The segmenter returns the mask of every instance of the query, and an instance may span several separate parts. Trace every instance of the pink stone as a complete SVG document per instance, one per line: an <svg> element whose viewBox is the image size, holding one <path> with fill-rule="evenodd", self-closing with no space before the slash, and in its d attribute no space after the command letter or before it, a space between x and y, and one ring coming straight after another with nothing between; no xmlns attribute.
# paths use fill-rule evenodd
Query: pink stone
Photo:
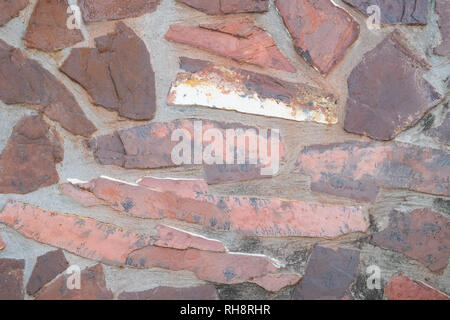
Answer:
<svg viewBox="0 0 450 320"><path fill-rule="evenodd" d="M444 293L438 291L424 283L419 281L413 280L409 278L405 275L398 275L391 277L385 288L384 292L388 300L450 300L450 297Z"/></svg>

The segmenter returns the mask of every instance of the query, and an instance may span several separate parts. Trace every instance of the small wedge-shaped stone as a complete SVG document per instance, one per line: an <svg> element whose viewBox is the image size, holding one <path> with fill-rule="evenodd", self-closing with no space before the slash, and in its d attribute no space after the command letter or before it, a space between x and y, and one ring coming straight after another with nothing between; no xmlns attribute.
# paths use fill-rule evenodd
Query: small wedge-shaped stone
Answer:
<svg viewBox="0 0 450 320"><path fill-rule="evenodd" d="M365 54L361 63L355 67L348 79L349 98L348 98L344 128L349 132L365 135L377 140L391 140L401 132L414 125L423 117L426 112L439 103L441 96L423 77L428 70L426 62L417 57L406 47L399 31L394 31L374 49Z"/></svg>
<svg viewBox="0 0 450 320"><path fill-rule="evenodd" d="M188 71L195 70L195 72L178 74L176 81L172 83L167 100L167 105L192 105L223 109L271 117L275 117L299 121L312 121L320 123L331 124L337 123L337 98L332 94L305 84L291 83L265 75L225 66L216 66L209 62L191 59L182 57L181 62L181 67Z"/></svg>
<svg viewBox="0 0 450 320"><path fill-rule="evenodd" d="M426 134L436 139L438 142L446 144L450 144L450 112L447 112L447 113L442 123L438 126L427 131Z"/></svg>
<svg viewBox="0 0 450 320"><path fill-rule="evenodd" d="M163 179L147 177L141 180L136 184L131 184L103 177L87 183L75 183L76 187L91 193L113 209L134 217L153 219L174 219L202 225L216 230L235 231L249 235L279 237L287 236L320 237L331 238L354 232L365 232L368 226L364 215L360 207L349 207L328 205L273 199L217 196L209 192L207 184L203 181ZM82 202L85 196L73 199ZM189 194L190 190L194 193Z"/></svg>
<svg viewBox="0 0 450 320"><path fill-rule="evenodd" d="M60 70L86 89L95 104L117 112L122 116L135 120L147 120L152 118L156 109L155 84L155 77L152 67L149 53L144 42L128 27L120 21L116 26L116 32L96 38L96 48L74 48L69 56L61 67Z"/></svg>
<svg viewBox="0 0 450 320"><path fill-rule="evenodd" d="M419 25L423 25L427 24L428 8L429 0L344 0L342 1L354 7L367 16L374 16L375 18L379 8L380 18L380 24L396 24Z"/></svg>
<svg viewBox="0 0 450 320"><path fill-rule="evenodd" d="M372 235L372 243L383 248L400 252L411 258L417 260L434 272L442 270L448 265L450 256L450 220L440 214L428 209L416 210L409 213L405 213L393 211L390 216L390 225L384 230Z"/></svg>
<svg viewBox="0 0 450 320"><path fill-rule="evenodd" d="M176 0L198 10L210 15L234 14L239 13L258 13L267 12L269 7L269 0Z"/></svg>
<svg viewBox="0 0 450 320"><path fill-rule="evenodd" d="M39 49L45 51L57 51L73 45L84 40L83 35L79 29L69 29L67 26L67 21L69 16L67 12L68 4L66 0L39 0L35 7L28 24L27 30L24 39L25 43L28 48Z"/></svg>
<svg viewBox="0 0 450 320"><path fill-rule="evenodd" d="M405 143L388 143L374 142L370 143L353 141L342 143L309 146L303 149L297 161L296 171L311 177L311 187L313 191L328 193L339 196L364 201L374 201L378 193L378 188L389 188L408 189L414 191L446 196L450 196L450 154L440 150L421 147Z"/></svg>
<svg viewBox="0 0 450 320"><path fill-rule="evenodd" d="M29 3L28 0L0 0L0 26L2 26L18 15L20 11L27 7Z"/></svg>
<svg viewBox="0 0 450 320"><path fill-rule="evenodd" d="M7 144L0 155L0 193L9 193L24 194L32 192L38 189L52 185L59 181L58 173L56 170L56 164L62 161L64 153L62 143L55 129L48 126L39 114L35 116L25 116L15 126Z"/></svg>
<svg viewBox="0 0 450 320"><path fill-rule="evenodd" d="M216 290L214 286L210 285L200 285L202 286L180 288L159 286L153 289L148 290L139 292L123 292L119 294L118 299L121 300L176 300L174 301L183 300L216 300L218 299Z"/></svg>
<svg viewBox="0 0 450 320"><path fill-rule="evenodd" d="M84 21L88 23L93 22L107 20L113 20L138 17L151 12L155 11L160 3L160 0L78 0L78 5L80 6Z"/></svg>
<svg viewBox="0 0 450 320"><path fill-rule="evenodd" d="M20 50L10 46L5 42L0 39L0 100L7 104L26 104L34 106L37 110L45 114L52 120L56 121L64 128L73 134L88 137L97 130L94 126L88 119L69 90L50 73L37 62L33 60L26 58Z"/></svg>
<svg viewBox="0 0 450 320"><path fill-rule="evenodd" d="M384 290L385 295L388 300L450 300L449 296L435 289L420 281L413 280L402 274L391 277Z"/></svg>
<svg viewBox="0 0 450 320"><path fill-rule="evenodd" d="M54 279L63 272L69 267L69 263L66 259L62 250L55 250L38 257L35 265L29 280L27 286L26 290L29 295L33 295L38 292L41 288Z"/></svg>
<svg viewBox="0 0 450 320"><path fill-rule="evenodd" d="M286 57L280 50L270 35L264 30L256 26L253 20L248 19L232 21L219 24L192 26L171 25L164 39L179 43L194 46L237 61L289 72L296 72L296 70Z"/></svg>
<svg viewBox="0 0 450 320"><path fill-rule="evenodd" d="M25 260L5 259L0 259L0 300L24 300L24 284L23 286L24 276Z"/></svg>
<svg viewBox="0 0 450 320"><path fill-rule="evenodd" d="M1 237L1 234L0 237L0 251L4 249L5 247L6 249L6 245L3 241Z"/></svg>
<svg viewBox="0 0 450 320"><path fill-rule="evenodd" d="M98 264L96 265L82 270L80 276L80 285L79 289L69 288L67 284L71 282L69 278L71 275L64 274L59 277L53 282L40 291L36 296L36 300L113 300L113 293L107 287L102 265Z"/></svg>
<svg viewBox="0 0 450 320"><path fill-rule="evenodd" d="M344 57L346 52L359 36L359 26L347 12L333 4L332 0L277 0L276 4L286 26L294 41L294 46L298 54L321 73L327 75Z"/></svg>
<svg viewBox="0 0 450 320"><path fill-rule="evenodd" d="M360 261L360 255L359 251L350 249L340 248L336 251L332 249L320 246L316 246L313 251L309 259L305 274L300 282L294 290L292 298L295 300L333 300L346 299L351 295L350 290L351 285L356 281L357 274Z"/></svg>
<svg viewBox="0 0 450 320"><path fill-rule="evenodd" d="M450 2L447 0L436 0L436 12L439 17L438 23L439 27L441 33L442 41L440 45L434 49L434 53L438 55L445 56L450 56Z"/></svg>

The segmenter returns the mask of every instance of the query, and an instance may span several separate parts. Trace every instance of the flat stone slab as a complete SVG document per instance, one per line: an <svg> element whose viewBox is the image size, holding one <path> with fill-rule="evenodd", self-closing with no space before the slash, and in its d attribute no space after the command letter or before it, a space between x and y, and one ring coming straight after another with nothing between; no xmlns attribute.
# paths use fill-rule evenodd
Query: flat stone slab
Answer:
<svg viewBox="0 0 450 320"><path fill-rule="evenodd" d="M80 107L72 94L56 77L34 60L26 58L22 51L9 45L0 39L0 100L9 105L16 104L25 104L30 105L54 121L58 122L62 127L73 134L88 137L97 130Z"/></svg>
<svg viewBox="0 0 450 320"><path fill-rule="evenodd" d="M386 286L384 291L385 295L388 300L399 300L403 301L408 300L450 300L449 296L435 289L420 281L413 280L405 275L401 274L390 278Z"/></svg>
<svg viewBox="0 0 450 320"><path fill-rule="evenodd" d="M25 260L5 259L0 259L0 300L24 300L24 290L23 286L24 276Z"/></svg>
<svg viewBox="0 0 450 320"><path fill-rule="evenodd" d="M377 140L391 140L403 131L415 125L429 110L437 105L442 97L423 77L428 70L428 66L426 62L416 56L411 50L407 48L399 31L395 31L371 51L365 54L362 61L354 68L348 79L348 88L349 92L344 127L346 131L367 136Z"/></svg>
<svg viewBox="0 0 450 320"><path fill-rule="evenodd" d="M184 106L189 105L210 107L216 109L234 110L239 112L298 121L310 121L327 124L334 124L338 123L337 110L338 99L334 95L323 90L305 84L288 82L265 75L230 67L215 65L209 62L182 57L180 65L188 73L179 73L176 79L172 84L167 100L168 105Z"/></svg>
<svg viewBox="0 0 450 320"><path fill-rule="evenodd" d="M276 5L280 13L287 28L293 39L295 48L298 54L321 73L327 75L344 57L350 46L355 42L359 35L359 26L347 12L333 4L331 0L277 0Z"/></svg>
<svg viewBox="0 0 450 320"><path fill-rule="evenodd" d="M234 60L239 62L252 64L260 66L294 73L296 70L285 55L280 51L273 38L263 29L255 25L254 19L244 19L224 22L224 23L193 26L171 25L165 36L166 40L199 48Z"/></svg>
<svg viewBox="0 0 450 320"><path fill-rule="evenodd" d="M29 2L28 0L0 0L0 26L4 25L12 19L18 16L21 10L22 10L28 6Z"/></svg>
<svg viewBox="0 0 450 320"><path fill-rule="evenodd" d="M177 0L178 2L183 3L191 7L210 15L236 14L239 13L260 13L267 12L269 8L269 0Z"/></svg>
<svg viewBox="0 0 450 320"><path fill-rule="evenodd" d="M156 110L155 83L155 75L151 63L149 53L145 44L133 31L120 21L116 26L115 32L96 38L96 48L78 48L72 49L71 53L60 68L60 70L87 90L94 104L102 106L112 111L118 112L121 116L135 120L148 120L152 118Z"/></svg>
<svg viewBox="0 0 450 320"><path fill-rule="evenodd" d="M200 285L202 286L177 288L173 287L161 286L149 290L137 292L123 292L118 295L118 300L172 300L176 301L183 300L218 300L217 293L215 287L211 285Z"/></svg>
<svg viewBox="0 0 450 320"><path fill-rule="evenodd" d="M438 55L445 56L450 56L450 2L445 0L437 0L435 10L439 17L438 21L438 25L441 32L442 41L440 45L434 49L434 53Z"/></svg>

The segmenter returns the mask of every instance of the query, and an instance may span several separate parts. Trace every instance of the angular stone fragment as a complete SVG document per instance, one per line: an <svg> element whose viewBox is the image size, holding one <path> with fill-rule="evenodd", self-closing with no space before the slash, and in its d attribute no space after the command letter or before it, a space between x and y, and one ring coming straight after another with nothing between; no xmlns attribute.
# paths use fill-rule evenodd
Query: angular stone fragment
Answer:
<svg viewBox="0 0 450 320"><path fill-rule="evenodd" d="M178 288L161 286L156 288L144 291L138 292L122 292L117 299L122 300L203 300L216 300L218 299L216 290L214 286L210 285L202 285L194 287Z"/></svg>
<svg viewBox="0 0 450 320"><path fill-rule="evenodd" d="M380 24L395 24L418 25L427 25L428 8L429 0L344 0L342 1L354 7L366 16L372 16L375 12L367 8L373 6L377 6L380 10Z"/></svg>
<svg viewBox="0 0 450 320"><path fill-rule="evenodd" d="M328 193L361 201L374 201L379 188L395 188L446 196L450 196L450 154L440 150L420 147L405 143L388 143L374 142L370 143L353 141L326 145L315 145L304 148L297 160L295 172L311 176L311 186L313 191Z"/></svg>
<svg viewBox="0 0 450 320"><path fill-rule="evenodd" d="M263 29L256 26L253 20L245 19L244 20L230 21L219 24L192 26L171 25L164 39L179 43L193 46L237 61L289 72L296 72L296 70L287 58L280 50L270 35Z"/></svg>
<svg viewBox="0 0 450 320"><path fill-rule="evenodd" d="M23 282L24 276L25 260L5 259L0 259L0 300L24 300L24 295Z"/></svg>
<svg viewBox="0 0 450 320"><path fill-rule="evenodd" d="M247 126L237 123L232 123L204 120L187 119L164 123L156 122L133 128L120 130L111 135L107 135L94 138L88 144L89 149L93 150L96 161L103 165L114 165L126 168L142 169L172 167L183 165L204 165L207 183L216 183L232 181L240 181L257 178L269 177L277 174L280 164L285 161L285 147L277 132ZM219 159L215 159L207 164L205 159L210 156L207 149L214 146L223 151L223 156ZM223 143L214 144L209 134L219 135L218 139L223 138ZM180 149L180 144L188 149L185 155ZM249 143L242 143L247 136ZM220 150L213 157L219 156ZM183 153L183 158L179 155ZM200 156L200 160L196 154Z"/></svg>
<svg viewBox="0 0 450 320"><path fill-rule="evenodd" d="M419 281L413 280L402 274L391 277L384 290L385 295L388 300L449 300L450 298L449 296L441 292L440 292L424 283Z"/></svg>
<svg viewBox="0 0 450 320"><path fill-rule="evenodd" d="M202 225L216 230L233 231L255 236L263 236L280 237L287 236L320 237L332 238L349 233L366 231L368 226L365 216L360 207L350 207L328 205L273 199L217 196L209 192L205 182L197 181L194 185L193 181L173 180L167 180L147 177L139 181L139 186L102 177L87 183L79 183L75 185L81 189L93 194L107 205L114 209L134 217L153 219L174 219ZM187 189L194 190L196 195L189 195ZM79 199L73 199L83 202L84 196Z"/></svg>
<svg viewBox="0 0 450 320"><path fill-rule="evenodd" d="M23 54L19 49L10 46L5 42L0 39L0 99L7 104L24 104L33 105L38 111L43 113L48 116L51 120L59 122L61 126L73 134L88 137L97 129L94 126L88 119L69 90L61 83L48 71L35 61L27 58Z"/></svg>
<svg viewBox="0 0 450 320"><path fill-rule="evenodd" d="M0 251L4 249L6 246L6 245L3 241L1 237L1 234L0 236Z"/></svg>
<svg viewBox="0 0 450 320"><path fill-rule="evenodd" d="M147 120L152 118L156 109L155 86L155 77L150 60L150 56L145 44L133 31L123 23L116 23L116 32L96 38L96 48L73 48L69 57L60 68L60 70L87 90L94 103L110 110L118 112L121 116L136 120Z"/></svg>
<svg viewBox="0 0 450 320"><path fill-rule="evenodd" d="M259 285L269 291L273 292L277 292L286 287L295 285L300 281L302 277L297 274L276 273L278 274L269 274L265 276L255 279L254 278L251 282Z"/></svg>
<svg viewBox="0 0 450 320"><path fill-rule="evenodd" d="M59 277L52 283L40 291L36 296L36 300L113 300L113 293L107 288L103 268L101 264L96 265L85 269L81 271L80 280L80 289L74 289L68 288L68 283L70 283L70 275L64 274Z"/></svg>
<svg viewBox="0 0 450 320"><path fill-rule="evenodd" d="M439 17L438 23L439 27L441 33L442 41L440 45L434 49L434 53L438 55L445 56L450 56L450 2L446 0L436 0L436 12Z"/></svg>
<svg viewBox="0 0 450 320"><path fill-rule="evenodd" d="M0 0L0 26L2 26L18 15L20 11L27 7L29 3L28 0Z"/></svg>
<svg viewBox="0 0 450 320"><path fill-rule="evenodd" d="M332 249L320 246L316 246L313 251L310 257L305 274L303 278L294 290L292 298L295 300L337 300L344 299L350 295L350 290L351 286L356 280L360 259L360 255L359 251L348 249L340 248L336 251Z"/></svg>
<svg viewBox="0 0 450 320"><path fill-rule="evenodd" d="M0 155L0 193L9 193L24 194L32 192L38 189L52 185L59 181L58 173L56 170L56 164L62 161L64 153L62 143L57 132L54 128L50 128L44 121L40 115L33 116L25 116L15 126L7 144Z"/></svg>
<svg viewBox="0 0 450 320"><path fill-rule="evenodd" d="M69 267L69 263L66 259L62 250L55 250L38 257L35 265L27 285L26 290L29 295L33 295L37 292L44 286L63 272Z"/></svg>
<svg viewBox="0 0 450 320"><path fill-rule="evenodd" d="M414 125L423 117L426 112L436 105L441 100L441 96L423 77L427 71L428 65L405 46L399 32L395 31L383 41L374 49L366 53L361 63L353 70L348 79L349 98L348 98L344 128L349 132L365 135L378 140L391 140L401 132Z"/></svg>
<svg viewBox="0 0 450 320"><path fill-rule="evenodd" d="M447 112L447 113L442 124L435 128L428 130L426 134L429 136L434 137L438 142L446 144L450 144L450 112Z"/></svg>
<svg viewBox="0 0 450 320"><path fill-rule="evenodd" d="M181 67L190 73L180 73L170 89L167 100L167 105L192 105L231 110L240 112L299 121L313 121L328 124L337 124L337 98L332 94L305 84L292 83L268 76L247 71L240 69L222 66L216 66L209 62L181 57Z"/></svg>
<svg viewBox="0 0 450 320"><path fill-rule="evenodd" d="M333 4L332 0L277 0L276 4L286 26L294 41L294 46L298 54L321 73L326 75L343 59L346 52L351 45L355 42L359 35L359 26L347 12Z"/></svg>
<svg viewBox="0 0 450 320"><path fill-rule="evenodd" d="M78 5L80 6L84 21L88 23L93 22L107 20L113 20L138 17L151 12L155 11L160 3L160 0L78 0Z"/></svg>
<svg viewBox="0 0 450 320"><path fill-rule="evenodd" d="M234 14L239 13L258 13L267 12L269 7L269 0L176 0L191 7L210 15Z"/></svg>
<svg viewBox="0 0 450 320"><path fill-rule="evenodd" d="M24 40L27 47L30 48L46 51L57 51L73 45L84 40L82 33L79 29L74 29L72 30L67 27L67 21L69 17L67 12L68 4L66 0L39 0L34 9L33 13L30 18Z"/></svg>
<svg viewBox="0 0 450 320"><path fill-rule="evenodd" d="M450 256L450 220L440 214L428 209L422 209L406 213L395 211L391 213L389 226L383 231L373 234L371 242L372 243L383 248L400 252L413 259L417 260L434 272L442 270L448 265Z"/></svg>

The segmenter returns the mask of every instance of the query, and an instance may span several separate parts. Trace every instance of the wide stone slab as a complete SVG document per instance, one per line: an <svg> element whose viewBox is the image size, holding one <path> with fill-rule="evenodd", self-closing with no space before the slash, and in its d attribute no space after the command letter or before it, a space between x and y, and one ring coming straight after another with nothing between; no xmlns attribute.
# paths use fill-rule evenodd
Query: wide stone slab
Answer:
<svg viewBox="0 0 450 320"><path fill-rule="evenodd" d="M177 79L173 82L167 98L167 104L181 106L189 105L200 106L229 110L264 116L281 118L298 121L312 121L327 124L334 124L338 122L337 111L337 98L332 94L320 89L305 84L288 82L265 75L225 66L215 65L209 62L182 57L180 65L187 72L178 74Z"/></svg>
<svg viewBox="0 0 450 320"><path fill-rule="evenodd" d="M178 2L183 3L191 7L210 15L236 14L239 13L260 13L267 12L269 8L269 0L177 0Z"/></svg>
<svg viewBox="0 0 450 320"><path fill-rule="evenodd" d="M403 301L408 300L450 300L449 296L435 289L420 281L413 280L405 275L401 274L390 278L384 290L385 295L388 300L399 300Z"/></svg>
<svg viewBox="0 0 450 320"><path fill-rule="evenodd" d="M436 0L436 13L439 15L438 24L440 30L442 39L440 45L434 49L434 53L438 55L445 56L450 56L450 2L446 0Z"/></svg>
<svg viewBox="0 0 450 320"><path fill-rule="evenodd" d="M203 300L201 301L210 300L218 300L217 293L215 287L211 285L199 285L201 286L177 288L173 287L161 286L149 290L137 292L123 292L118 295L118 300L172 300L176 301L183 300Z"/></svg>
<svg viewBox="0 0 450 320"><path fill-rule="evenodd" d="M24 276L25 260L5 259L0 259L0 300L24 300L24 290L23 286Z"/></svg>
<svg viewBox="0 0 450 320"><path fill-rule="evenodd" d="M8 22L15 17L18 16L21 10L28 6L29 2L28 0L0 0L0 26L2 26Z"/></svg>

